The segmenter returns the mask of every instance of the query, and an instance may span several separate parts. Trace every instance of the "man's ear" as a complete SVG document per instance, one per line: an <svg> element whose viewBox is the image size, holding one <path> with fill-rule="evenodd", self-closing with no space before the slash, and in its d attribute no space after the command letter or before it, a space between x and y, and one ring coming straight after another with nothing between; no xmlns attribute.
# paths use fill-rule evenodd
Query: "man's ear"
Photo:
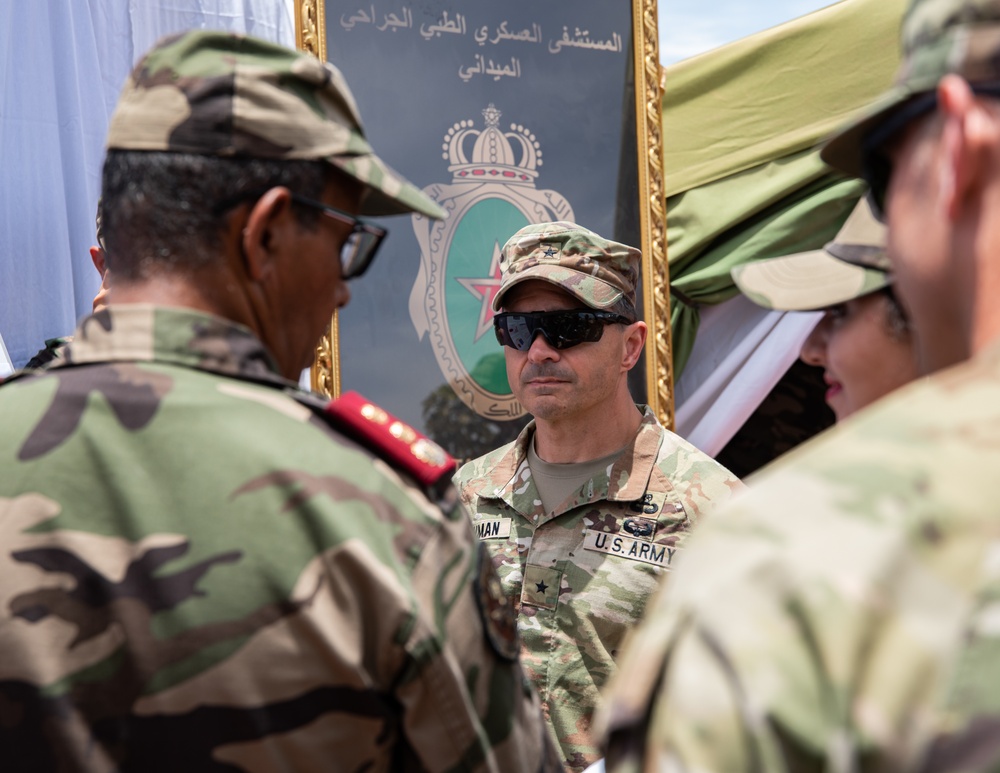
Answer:
<svg viewBox="0 0 1000 773"><path fill-rule="evenodd" d="M291 194L287 188L279 186L270 189L259 198L251 208L241 234L243 253L246 263L246 270L250 279L259 280L271 269L274 258L281 249L283 239L287 237L289 225L294 223Z"/></svg>
<svg viewBox="0 0 1000 773"><path fill-rule="evenodd" d="M106 265L106 257L103 249L99 246L94 245L89 248L90 255L92 259L92 263L103 279L107 270Z"/></svg>
<svg viewBox="0 0 1000 773"><path fill-rule="evenodd" d="M640 320L625 327L622 365L624 370L629 371L636 365L643 350L647 335L648 330L645 322Z"/></svg>
<svg viewBox="0 0 1000 773"><path fill-rule="evenodd" d="M941 136L941 175L939 193L942 205L949 219L954 220L960 215L964 200L982 186L981 176L987 168L985 152L992 144L995 127L966 81L955 75L946 75L939 83L937 91L939 108L944 120Z"/></svg>

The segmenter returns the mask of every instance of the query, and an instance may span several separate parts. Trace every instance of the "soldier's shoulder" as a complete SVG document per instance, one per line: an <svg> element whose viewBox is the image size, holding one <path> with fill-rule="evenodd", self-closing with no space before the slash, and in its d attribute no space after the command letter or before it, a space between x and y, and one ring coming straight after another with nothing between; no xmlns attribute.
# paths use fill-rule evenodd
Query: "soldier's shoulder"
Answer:
<svg viewBox="0 0 1000 773"><path fill-rule="evenodd" d="M72 341L72 336L65 336L45 340L45 347L39 351L28 361L24 367L26 371L35 370L44 367L57 360L67 344Z"/></svg>
<svg viewBox="0 0 1000 773"><path fill-rule="evenodd" d="M660 461L669 456L679 456L688 458L693 462L703 463L714 469L730 474L726 468L707 453L676 433L660 426L660 436L662 440L660 447L659 456Z"/></svg>
<svg viewBox="0 0 1000 773"><path fill-rule="evenodd" d="M656 465L663 474L677 486L694 485L712 500L717 500L721 497L727 497L735 491L741 490L745 487L736 475L708 454L675 433L661 426L657 426L659 446L657 450Z"/></svg>
<svg viewBox="0 0 1000 773"><path fill-rule="evenodd" d="M991 442L992 428L1000 424L1000 368L993 357L975 361L907 385L785 456L751 479L754 485L785 486L787 477L814 481L818 486L842 489L847 486L858 493L892 491L904 484L928 489L921 496L934 498L933 480L948 488L961 483L966 489L997 490L1000 482L988 472L1000 463L1000 445Z"/></svg>
<svg viewBox="0 0 1000 773"><path fill-rule="evenodd" d="M489 475L515 447L518 441L514 440L481 456L468 461L460 466L454 476L455 485L462 490Z"/></svg>
<svg viewBox="0 0 1000 773"><path fill-rule="evenodd" d="M292 394L296 401L310 408L327 426L356 443L415 481L433 500L440 500L451 486L451 480L456 468L455 460L438 444L392 414L356 392L348 392L333 400L326 400L314 394L297 392Z"/></svg>
<svg viewBox="0 0 1000 773"><path fill-rule="evenodd" d="M988 504L1000 496L1000 481L994 472L1000 465L1000 444L994 443L995 427L1000 426L1000 381L996 364L974 362L907 386L798 448L751 477L748 492L716 511L702 533L719 536L719 549L726 550L727 535L781 548L787 562L807 553L788 549L794 544L809 544L819 533L827 544L855 544L864 532L863 544L874 545L877 535L897 534L904 543L920 541L959 522L966 529L988 528L992 510ZM691 540L691 550L704 543Z"/></svg>

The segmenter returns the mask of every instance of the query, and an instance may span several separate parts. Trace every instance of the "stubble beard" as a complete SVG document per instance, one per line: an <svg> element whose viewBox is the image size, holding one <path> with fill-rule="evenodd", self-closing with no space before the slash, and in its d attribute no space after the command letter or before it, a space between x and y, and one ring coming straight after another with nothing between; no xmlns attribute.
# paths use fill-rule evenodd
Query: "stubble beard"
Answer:
<svg viewBox="0 0 1000 773"><path fill-rule="evenodd" d="M577 379L575 373L553 362L526 366L520 375L521 394L517 395L520 402L533 417L546 421L554 421L571 413ZM559 379L561 383L554 385L553 392L563 392L570 391L568 395L547 393L542 385L528 387L529 382L539 378L550 378Z"/></svg>

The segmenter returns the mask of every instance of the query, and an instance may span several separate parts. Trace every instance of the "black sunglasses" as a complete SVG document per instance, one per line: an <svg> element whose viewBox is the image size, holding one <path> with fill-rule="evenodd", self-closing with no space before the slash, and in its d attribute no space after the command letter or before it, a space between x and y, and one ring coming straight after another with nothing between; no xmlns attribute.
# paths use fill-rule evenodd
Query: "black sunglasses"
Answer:
<svg viewBox="0 0 1000 773"><path fill-rule="evenodd" d="M868 185L867 198L873 214L879 221L885 222L885 211L886 195L892 174L892 164L884 149L885 144L915 119L935 109L937 104L936 92L932 91L919 96L902 106L863 138L861 149L861 177Z"/></svg>
<svg viewBox="0 0 1000 773"><path fill-rule="evenodd" d="M609 324L631 324L632 320L612 312L589 310L560 310L561 311L519 313L515 312L505 312L494 315L494 328L499 344L523 351L529 350L535 337L540 332L554 349L565 349L587 342L596 342L601 339L605 326Z"/></svg>
<svg viewBox="0 0 1000 773"><path fill-rule="evenodd" d="M917 96L904 104L863 138L861 146L861 177L868 185L867 197L873 214L879 221L885 223L885 208L887 191L893 172L891 161L884 151L885 145L899 132L916 119L934 110L937 106L937 95L935 90ZM1000 84L991 84L971 85L973 93L986 96L1000 97Z"/></svg>

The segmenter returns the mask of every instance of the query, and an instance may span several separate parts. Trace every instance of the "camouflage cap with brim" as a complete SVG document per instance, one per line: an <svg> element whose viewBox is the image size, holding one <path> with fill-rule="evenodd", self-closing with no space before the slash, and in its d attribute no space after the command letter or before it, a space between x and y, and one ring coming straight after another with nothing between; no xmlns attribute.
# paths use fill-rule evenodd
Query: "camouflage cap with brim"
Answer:
<svg viewBox="0 0 1000 773"><path fill-rule="evenodd" d="M503 300L510 289L525 281L536 279L551 283L566 291L591 308L606 309L625 297L635 312L635 291L641 254L639 250L604 238L574 223L558 221L526 226L514 234L502 248L500 257L501 285L493 301L493 311L501 311Z"/></svg>
<svg viewBox="0 0 1000 773"><path fill-rule="evenodd" d="M981 84L1000 85L1000 3L995 0L912 0L902 23L902 62L891 87L852 121L828 140L821 151L821 158L827 163L854 176L862 174L862 145L867 135L892 116L914 97L934 90L942 77L950 73L960 75L973 85Z"/></svg>
<svg viewBox="0 0 1000 773"><path fill-rule="evenodd" d="M417 212L435 218L446 217L444 209L377 157L366 139L355 100L339 70L313 56L244 35L202 30L164 38L141 60L127 80L108 129L108 149L161 151L230 157L324 160L362 183L366 190L360 214L383 215Z"/></svg>
<svg viewBox="0 0 1000 773"><path fill-rule="evenodd" d="M872 214L866 198L862 198L835 238L822 249L751 262L734 268L731 273L739 290L756 304L766 308L785 311L804 311L821 309L861 297L891 284L890 263L885 250L886 229Z"/></svg>

